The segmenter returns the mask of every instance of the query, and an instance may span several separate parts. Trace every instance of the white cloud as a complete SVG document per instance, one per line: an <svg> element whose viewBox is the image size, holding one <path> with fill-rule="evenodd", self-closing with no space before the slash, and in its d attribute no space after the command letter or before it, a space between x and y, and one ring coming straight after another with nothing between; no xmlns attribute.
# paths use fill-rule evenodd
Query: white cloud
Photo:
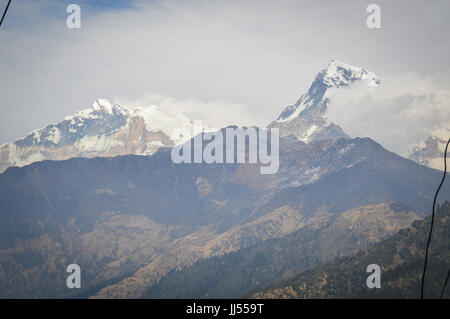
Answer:
<svg viewBox="0 0 450 319"><path fill-rule="evenodd" d="M424 140L431 134L447 140L450 133L450 69L426 75L415 73L408 73L382 78L380 86L368 89L359 85L349 88L333 91L327 113L329 120L341 126L350 136L369 136L387 148L402 155L407 155L411 146Z"/></svg>
<svg viewBox="0 0 450 319"><path fill-rule="evenodd" d="M181 112L192 120L201 120L203 123L216 128L222 128L231 125L250 126L254 124L253 120L257 117L247 105L238 103L230 103L226 101L218 100L204 101L194 98L180 98L170 97L158 94L147 94L138 99L130 99L123 97L115 97L113 102L123 105L133 107L145 107L153 104L170 116L174 116Z"/></svg>

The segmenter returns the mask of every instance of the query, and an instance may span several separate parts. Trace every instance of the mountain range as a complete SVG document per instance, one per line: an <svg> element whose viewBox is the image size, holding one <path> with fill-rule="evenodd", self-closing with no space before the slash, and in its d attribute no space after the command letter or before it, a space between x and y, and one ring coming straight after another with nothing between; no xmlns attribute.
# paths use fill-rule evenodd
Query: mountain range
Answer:
<svg viewBox="0 0 450 319"><path fill-rule="evenodd" d="M184 143L201 131L212 131L211 127L202 124L202 128L196 128L194 121L182 114L172 117L159 110L157 106L139 107L130 107L112 103L106 99L97 99L90 108L68 116L59 123L47 125L43 128L34 130L25 137L0 146L0 173L12 166L24 166L40 160L61 160L77 157L115 156L131 154L140 155L152 155L159 147L171 147ZM268 128L279 128L281 136L293 136L301 142L308 143L324 140L336 140L342 137L350 137L338 125L329 121L326 113L334 90L350 87L357 84L363 87L372 88L380 85L380 80L373 72L339 61L333 60L317 74L307 92L298 99L296 103L285 108L274 122L269 123ZM442 145L446 141L431 134L427 140L411 148L409 158L423 165L442 170ZM191 133L185 136L171 136L176 128L184 128Z"/></svg>
<svg viewBox="0 0 450 319"><path fill-rule="evenodd" d="M258 169L261 163L175 164L171 158L171 147L192 141L195 136L209 130L207 125L196 131L195 123L182 115L172 118L153 107L132 109L100 99L89 109L81 111L56 124L34 131L24 138L0 147L0 167L5 170L0 176L0 297L41 298L83 297L100 298L179 297L237 297L278 280L376 244L428 214L441 173L391 152L369 138L351 138L326 118L330 90L362 82L369 86L381 85L379 79L371 72L333 60L315 79L309 90L293 105L287 107L268 128L280 128L280 166L277 174L261 175ZM65 287L66 267L73 262L81 266L84 284L81 289L72 290ZM172 137L173 130L182 127L193 133L188 136ZM450 190L448 180L441 191L447 195ZM181 281L187 290L178 289Z"/></svg>

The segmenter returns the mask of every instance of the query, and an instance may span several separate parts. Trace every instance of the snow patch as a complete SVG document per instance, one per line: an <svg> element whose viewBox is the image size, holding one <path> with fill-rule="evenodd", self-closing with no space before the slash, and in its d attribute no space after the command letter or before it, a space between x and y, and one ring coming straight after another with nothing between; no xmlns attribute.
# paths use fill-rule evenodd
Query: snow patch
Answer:
<svg viewBox="0 0 450 319"><path fill-rule="evenodd" d="M113 105L106 99L97 99L94 103L91 108L94 111L104 111L112 115L113 113Z"/></svg>
<svg viewBox="0 0 450 319"><path fill-rule="evenodd" d="M55 144L59 144L61 137L61 135L59 129L56 127L52 127L49 132L48 134L49 134L47 138L48 141L53 143Z"/></svg>
<svg viewBox="0 0 450 319"><path fill-rule="evenodd" d="M351 65L340 61L332 60L327 66L324 72L323 82L330 87L350 86L353 82L361 80L366 81L371 86L377 86L380 82L376 75L372 72L367 71L363 68Z"/></svg>
<svg viewBox="0 0 450 319"><path fill-rule="evenodd" d="M117 146L122 146L123 142L113 139L103 135L101 136L97 135L89 136L87 135L78 140L74 145L79 151L84 152L94 152L107 151Z"/></svg>
<svg viewBox="0 0 450 319"><path fill-rule="evenodd" d="M41 133L41 131L39 130L33 130L31 134L33 135L34 143L40 143Z"/></svg>
<svg viewBox="0 0 450 319"><path fill-rule="evenodd" d="M312 135L317 131L318 127L318 126L314 124L310 126L305 133L304 137L298 139L301 141L306 142L304 143L309 143L309 140Z"/></svg>
<svg viewBox="0 0 450 319"><path fill-rule="evenodd" d="M12 166L19 165L21 162L21 158L20 158L23 152L23 150L19 148L14 144L16 143L9 143L8 146L8 161Z"/></svg>
<svg viewBox="0 0 450 319"><path fill-rule="evenodd" d="M338 153L340 155L342 155L346 153L352 149L355 145L356 144L352 143L350 144L349 144L345 147L339 150Z"/></svg>

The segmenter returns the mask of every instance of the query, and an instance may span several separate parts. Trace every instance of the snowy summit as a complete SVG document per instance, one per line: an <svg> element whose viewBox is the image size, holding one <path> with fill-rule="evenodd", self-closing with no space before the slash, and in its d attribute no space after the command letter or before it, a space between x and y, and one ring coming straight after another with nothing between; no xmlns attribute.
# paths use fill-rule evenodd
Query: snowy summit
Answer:
<svg viewBox="0 0 450 319"><path fill-rule="evenodd" d="M186 128L193 132L193 124L191 120L182 114L171 117L162 112L155 106L132 108L112 103L106 99L97 99L90 108L82 110L65 118L59 123L47 125L43 128L32 131L26 137L4 145L0 147L0 173L11 166L23 166L34 162L48 159L55 160L62 160L75 157L115 156L128 154L151 155L160 147L170 147L185 142L193 136L184 136L172 141L171 134L175 128Z"/></svg>
<svg viewBox="0 0 450 319"><path fill-rule="evenodd" d="M340 61L332 60L328 65L317 74L313 82L307 92L300 97L295 104L286 107L276 120L269 125L269 127L279 127L281 136L293 135L305 143L323 139L335 139L347 136L340 127L333 123L328 123L324 117L330 97L329 93L331 88L336 89L352 86L356 83L362 82L369 87L380 85L380 81L375 74L360 67L354 66Z"/></svg>

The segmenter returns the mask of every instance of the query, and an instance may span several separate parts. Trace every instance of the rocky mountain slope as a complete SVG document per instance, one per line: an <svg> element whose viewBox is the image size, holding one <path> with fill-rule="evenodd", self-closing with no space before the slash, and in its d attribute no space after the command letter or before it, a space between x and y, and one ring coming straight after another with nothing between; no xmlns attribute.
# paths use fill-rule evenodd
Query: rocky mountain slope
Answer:
<svg viewBox="0 0 450 319"><path fill-rule="evenodd" d="M396 235L377 244L370 248L361 251L351 256L343 257L314 269L306 271L288 279L265 288L252 294L252 298L419 298L421 281L424 259L424 253L430 225L430 217L423 220L414 222L410 228L401 231ZM450 203L446 202L437 213L430 250L429 264L425 283L425 298L439 298L445 279L450 268ZM368 265L375 263L381 267L381 289L369 289L365 284L367 276L366 269ZM444 298L450 298L450 288L444 292Z"/></svg>

